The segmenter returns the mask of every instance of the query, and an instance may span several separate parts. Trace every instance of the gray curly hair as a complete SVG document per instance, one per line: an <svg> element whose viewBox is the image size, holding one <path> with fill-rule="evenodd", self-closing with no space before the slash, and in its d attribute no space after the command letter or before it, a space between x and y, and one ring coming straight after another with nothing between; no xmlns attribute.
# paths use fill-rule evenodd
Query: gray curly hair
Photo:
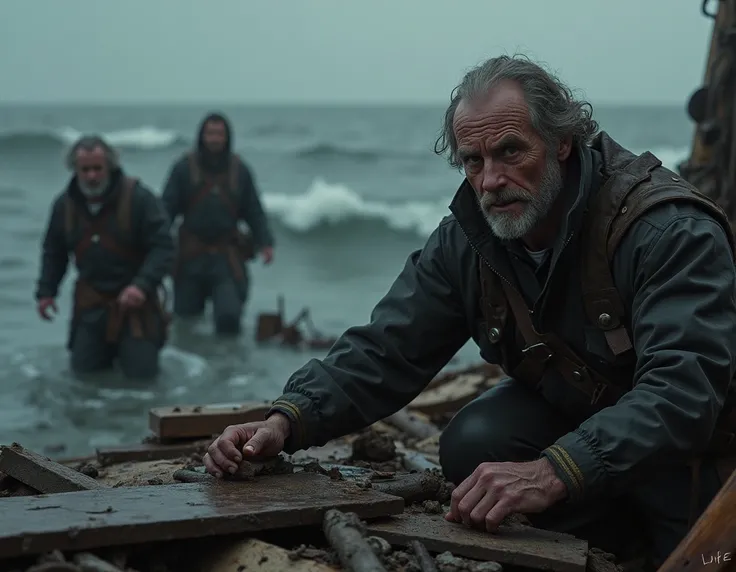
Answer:
<svg viewBox="0 0 736 572"><path fill-rule="evenodd" d="M73 143L67 152L65 159L65 164L69 170L74 171L76 167L76 163L77 155L80 150L88 151L92 151L97 148L101 148L105 155L109 169L112 171L120 167L119 156L117 152L102 136L96 135L83 135Z"/></svg>
<svg viewBox="0 0 736 572"><path fill-rule="evenodd" d="M450 165L456 168L461 168L461 163L457 155L457 140L454 133L453 124L456 109L462 100L468 100L486 93L495 85L504 80L512 80L520 85L525 95L532 125L547 145L552 145L564 137L571 136L574 145L588 144L599 129L597 122L592 119L592 107L589 102L575 98L570 88L550 72L524 55L517 54L512 56L502 56L489 59L466 73L459 85L453 89L449 106L445 113L441 133L435 143L434 152L439 155L447 154Z"/></svg>

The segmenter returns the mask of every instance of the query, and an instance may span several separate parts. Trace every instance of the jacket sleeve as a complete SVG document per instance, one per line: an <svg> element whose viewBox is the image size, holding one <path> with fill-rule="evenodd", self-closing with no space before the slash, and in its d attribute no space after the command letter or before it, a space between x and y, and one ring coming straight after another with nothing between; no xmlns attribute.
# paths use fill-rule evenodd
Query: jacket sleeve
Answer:
<svg viewBox="0 0 736 572"><path fill-rule="evenodd" d="M410 254L403 270L373 311L369 324L347 329L323 360L311 360L290 378L281 397L275 401L269 414L279 410L291 419L291 435L284 449L289 452L325 443L329 440L363 428L395 412L414 399L469 338L468 327L457 283L448 274L443 251L442 226L430 236L423 249Z"/></svg>
<svg viewBox="0 0 736 572"><path fill-rule="evenodd" d="M241 202L239 212L240 216L247 223L253 234L253 238L258 249L274 246L274 239L269 227L268 219L261 202L259 196L251 170L247 166L244 162L240 161L240 192Z"/></svg>
<svg viewBox="0 0 736 572"><path fill-rule="evenodd" d="M161 201L147 188L139 184L137 188L138 202L138 218L139 240L145 253L144 261L133 283L150 295L156 290L166 275L170 273L173 267L175 252L175 247L170 231L170 220Z"/></svg>
<svg viewBox="0 0 736 572"><path fill-rule="evenodd" d="M170 226L175 221L178 216L183 214L185 210L184 206L188 182L187 178L188 172L186 162L180 160L173 165L170 170L161 195L161 202L168 216Z"/></svg>
<svg viewBox="0 0 736 572"><path fill-rule="evenodd" d="M690 205L677 212L674 205L668 204L649 222L638 221L624 239L614 258L614 275L630 277L619 287L624 299L633 300L630 314L632 339L637 357L633 388L614 405L598 412L543 453L555 466L557 474L566 482L571 501L598 496L601 492L619 494L656 462L691 456L707 447L723 404L736 364L736 272L727 236L716 220Z"/></svg>
<svg viewBox="0 0 736 572"><path fill-rule="evenodd" d="M35 295L37 301L43 298L53 298L57 296L59 287L67 271L69 259L65 227L65 195L61 195L54 202L50 210L46 231L42 245L42 254L40 274Z"/></svg>

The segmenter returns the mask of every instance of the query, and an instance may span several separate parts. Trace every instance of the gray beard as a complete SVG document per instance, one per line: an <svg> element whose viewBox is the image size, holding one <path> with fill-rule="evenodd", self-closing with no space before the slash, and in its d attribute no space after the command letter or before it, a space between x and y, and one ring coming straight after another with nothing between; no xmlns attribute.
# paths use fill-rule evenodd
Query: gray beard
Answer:
<svg viewBox="0 0 736 572"><path fill-rule="evenodd" d="M104 193L108 186L109 182L108 180L103 180L98 187L91 187L86 185L82 182L78 180L78 186L82 194L87 198L93 199L100 197Z"/></svg>
<svg viewBox="0 0 736 572"><path fill-rule="evenodd" d="M540 185L538 193L532 194L515 187L505 189L496 193L484 193L477 198L481 211L493 234L503 240L513 240L521 238L533 230L548 214L562 189L563 181L560 166L554 154L550 154ZM492 213L491 207L496 204L508 203L514 200L524 201L523 212L519 215L512 213Z"/></svg>

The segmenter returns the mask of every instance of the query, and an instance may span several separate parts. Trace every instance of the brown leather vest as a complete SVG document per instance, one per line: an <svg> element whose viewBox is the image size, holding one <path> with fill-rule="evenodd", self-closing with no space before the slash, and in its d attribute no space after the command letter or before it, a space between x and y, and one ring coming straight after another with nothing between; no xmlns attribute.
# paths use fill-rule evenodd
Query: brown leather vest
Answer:
<svg viewBox="0 0 736 572"><path fill-rule="evenodd" d="M631 225L652 207L665 202L686 201L700 205L719 222L728 236L732 252L736 256L735 240L727 215L714 201L662 166L662 162L649 152L635 157L604 135L602 143L617 161L604 167L602 188L591 198L582 232L581 273L583 300L587 319L603 331L609 348L616 357L633 348L630 335L625 325L625 309L611 272L611 264L618 245ZM627 390L609 380L591 367L560 338L552 332L540 333L534 327L523 295L480 260L481 304L488 327L488 337L493 344L502 340L509 309L525 344L520 363L509 372L507 364L501 364L507 374L536 388L548 368L555 368L566 381L590 398L590 402L604 407L615 404ZM728 430L715 439L724 441L715 446L720 449L722 445L735 446L736 416L733 412L724 412L724 421Z"/></svg>

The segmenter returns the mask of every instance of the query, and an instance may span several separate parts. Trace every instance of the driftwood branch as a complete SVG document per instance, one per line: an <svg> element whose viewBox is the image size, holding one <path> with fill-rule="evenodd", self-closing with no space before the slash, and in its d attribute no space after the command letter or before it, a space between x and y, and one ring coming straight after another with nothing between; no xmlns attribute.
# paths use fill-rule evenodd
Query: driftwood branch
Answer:
<svg viewBox="0 0 736 572"><path fill-rule="evenodd" d="M403 498L408 503L421 501L435 499L442 484L440 477L435 474L428 472L422 473L413 473L401 476L391 480L375 482L372 483L372 488L378 491Z"/></svg>
<svg viewBox="0 0 736 572"><path fill-rule="evenodd" d="M411 413L404 408L399 411L383 420L384 421L414 438L422 440L439 434L440 430L433 424L420 419L417 415Z"/></svg>
<svg viewBox="0 0 736 572"><path fill-rule="evenodd" d="M323 531L330 544L337 552L342 566L353 572L387 572L374 552L364 537L365 531L363 524L355 513L344 513L335 509L331 509L326 512L323 523Z"/></svg>
<svg viewBox="0 0 736 572"><path fill-rule="evenodd" d="M434 560L422 542L414 540L409 542L409 546L415 554L417 561L422 572L438 572L438 569Z"/></svg>

